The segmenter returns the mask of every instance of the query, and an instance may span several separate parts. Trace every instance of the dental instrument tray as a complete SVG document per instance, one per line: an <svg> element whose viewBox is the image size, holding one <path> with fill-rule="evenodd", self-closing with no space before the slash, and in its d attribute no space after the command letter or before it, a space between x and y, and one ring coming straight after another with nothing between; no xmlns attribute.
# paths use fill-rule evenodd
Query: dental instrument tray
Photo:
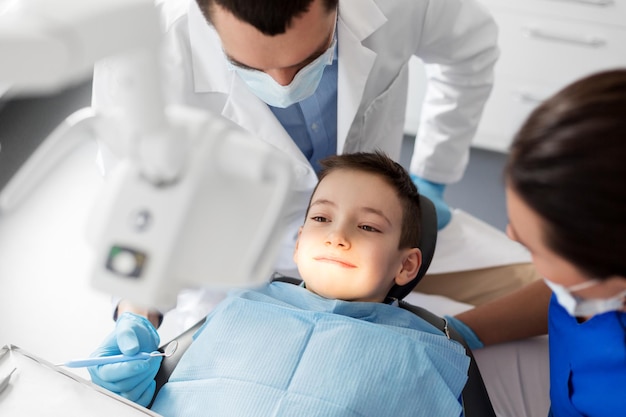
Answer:
<svg viewBox="0 0 626 417"><path fill-rule="evenodd" d="M13 345L0 346L0 381L2 385L0 392L0 417L19 417L35 415L61 417L108 417L112 416L121 417L158 417L159 415L110 392L72 373L62 369Z"/></svg>

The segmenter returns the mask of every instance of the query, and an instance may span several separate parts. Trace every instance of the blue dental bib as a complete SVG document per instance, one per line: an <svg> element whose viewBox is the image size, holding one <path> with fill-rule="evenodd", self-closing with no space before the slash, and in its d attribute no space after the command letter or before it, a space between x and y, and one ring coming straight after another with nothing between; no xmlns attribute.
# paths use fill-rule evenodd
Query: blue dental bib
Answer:
<svg viewBox="0 0 626 417"><path fill-rule="evenodd" d="M300 415L310 417L402 416L445 417L461 415L460 395L466 382L469 359L461 345L447 338L429 324L410 312L395 306L379 303L349 302L322 298L301 287L276 281L258 290L247 290L233 293L213 311L155 400L152 409L166 417L226 416L291 417Z"/></svg>

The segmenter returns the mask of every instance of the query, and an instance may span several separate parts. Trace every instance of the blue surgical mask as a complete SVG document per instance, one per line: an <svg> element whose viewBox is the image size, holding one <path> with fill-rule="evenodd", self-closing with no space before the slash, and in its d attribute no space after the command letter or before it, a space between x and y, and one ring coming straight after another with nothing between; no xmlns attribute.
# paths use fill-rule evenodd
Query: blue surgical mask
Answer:
<svg viewBox="0 0 626 417"><path fill-rule="evenodd" d="M244 68L234 65L229 62L230 69L236 72L254 94L263 101L271 106L282 108L286 108L307 98L314 94L321 80L325 67L332 64L334 57L336 42L336 38L333 33L333 40L327 50L313 61L298 71L291 83L285 86L279 84L270 76L262 71Z"/></svg>
<svg viewBox="0 0 626 417"><path fill-rule="evenodd" d="M590 280L584 283L568 287L563 286L544 279L545 283L553 292L559 304L573 317L588 317L612 311L621 311L624 307L624 300L626 296L626 290L611 298L603 299L581 298L572 294L573 291L578 291L599 284L599 280Z"/></svg>

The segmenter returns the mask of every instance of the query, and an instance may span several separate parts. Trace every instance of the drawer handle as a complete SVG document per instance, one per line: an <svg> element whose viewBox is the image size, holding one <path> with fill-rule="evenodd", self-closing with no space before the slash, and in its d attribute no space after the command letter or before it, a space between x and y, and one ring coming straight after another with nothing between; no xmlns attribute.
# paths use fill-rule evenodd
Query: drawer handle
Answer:
<svg viewBox="0 0 626 417"><path fill-rule="evenodd" d="M525 27L521 29L525 36L538 39L574 44L596 48L606 46L606 40L598 36L580 36L564 35L550 32L535 28Z"/></svg>
<svg viewBox="0 0 626 417"><path fill-rule="evenodd" d="M615 3L615 1L613 0L566 0L566 1L574 3L581 3L595 6L599 6L602 7L611 5Z"/></svg>

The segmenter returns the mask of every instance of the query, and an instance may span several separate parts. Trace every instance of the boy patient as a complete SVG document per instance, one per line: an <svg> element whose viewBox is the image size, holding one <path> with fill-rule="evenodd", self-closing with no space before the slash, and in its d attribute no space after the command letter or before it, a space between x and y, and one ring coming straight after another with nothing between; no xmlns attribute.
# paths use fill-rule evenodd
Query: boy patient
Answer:
<svg viewBox="0 0 626 417"><path fill-rule="evenodd" d="M397 301L387 296L394 286L413 286L421 263L419 195L407 172L399 165L381 153L358 153L330 157L324 160L319 182L311 198L304 223L300 229L294 257L303 281L300 286L278 281L253 290L239 290L232 293L212 311L167 382L157 394L151 409L165 416L375 416L458 416L462 414L459 398L466 381L469 359L461 345L447 338L438 330L414 314L397 306ZM123 390L116 390L114 380L99 384L126 396Z"/></svg>

